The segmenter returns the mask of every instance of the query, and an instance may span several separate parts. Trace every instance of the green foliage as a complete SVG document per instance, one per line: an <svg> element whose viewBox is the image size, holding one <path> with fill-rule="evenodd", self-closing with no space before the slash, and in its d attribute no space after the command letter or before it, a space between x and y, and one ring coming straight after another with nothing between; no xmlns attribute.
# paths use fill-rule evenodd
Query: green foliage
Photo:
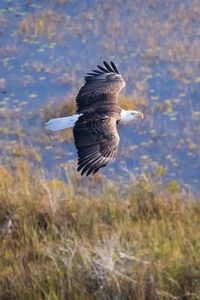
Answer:
<svg viewBox="0 0 200 300"><path fill-rule="evenodd" d="M15 160L11 166L0 166L0 230L1 239L0 250L1 254L0 267L0 299L132 299L200 299L200 224L199 220L200 206L199 202L182 194L176 182L171 182L166 188L166 193L160 192L160 188L147 179L141 178L136 182L125 185L99 177L85 180L79 178L69 171L69 183L65 183L59 179L46 179L43 170L36 170L25 160Z"/></svg>

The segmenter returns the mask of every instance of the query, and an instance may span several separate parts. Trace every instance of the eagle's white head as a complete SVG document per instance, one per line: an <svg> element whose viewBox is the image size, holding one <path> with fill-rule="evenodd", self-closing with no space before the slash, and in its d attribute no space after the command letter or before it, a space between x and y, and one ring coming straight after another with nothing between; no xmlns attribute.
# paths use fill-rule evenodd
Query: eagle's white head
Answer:
<svg viewBox="0 0 200 300"><path fill-rule="evenodd" d="M127 111L122 109L121 114L121 118L120 122L125 123L126 123L133 120L138 119L143 119L144 117L144 116L141 112L133 110L129 110Z"/></svg>

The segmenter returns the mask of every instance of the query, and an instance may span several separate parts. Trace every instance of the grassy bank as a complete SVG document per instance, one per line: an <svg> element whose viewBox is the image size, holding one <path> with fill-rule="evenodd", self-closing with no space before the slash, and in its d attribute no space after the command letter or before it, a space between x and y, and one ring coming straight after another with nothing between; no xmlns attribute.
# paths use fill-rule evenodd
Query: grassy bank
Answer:
<svg viewBox="0 0 200 300"><path fill-rule="evenodd" d="M0 264L0 299L38 299L132 299L200 299L200 202L174 188L172 184L162 188L156 186L149 179L141 178L137 182L131 181L125 185L121 182L109 181L102 177L97 177L93 179L80 179L77 175L70 172L68 184L56 179L47 179L42 169L33 169L27 161L18 159L9 166L0 166L0 212L1 238L0 251L1 255Z"/></svg>

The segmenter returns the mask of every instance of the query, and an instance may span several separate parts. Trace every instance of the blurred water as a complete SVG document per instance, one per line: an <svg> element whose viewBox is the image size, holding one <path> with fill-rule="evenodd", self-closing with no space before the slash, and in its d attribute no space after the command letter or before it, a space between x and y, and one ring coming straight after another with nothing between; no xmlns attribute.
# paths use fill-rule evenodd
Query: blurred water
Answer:
<svg viewBox="0 0 200 300"><path fill-rule="evenodd" d="M200 76L199 72L200 60L200 47L198 21L200 14L200 3L196 1L135 1L134 5L128 0L122 5L120 1L43 1L20 0L10 1L0 1L0 51L1 55L0 84L1 98L0 109L10 109L19 113L18 117L26 132L30 132L42 127L42 111L49 102L59 103L69 95L74 97L83 83L83 76L103 60L114 60L125 79L127 83L126 94L143 97L147 100L145 106L139 103L137 107L145 113L145 122L130 124L126 127L120 128L121 144L117 161L111 167L104 171L108 176L112 176L113 168L125 177L130 173L150 172L160 164L167 169L163 180L171 178L176 180L198 192L200 175ZM53 142L53 148L48 150L30 137L29 144L41 150L45 168L53 170L56 165L75 158L75 150L73 144L66 142L59 143ZM52 160L52 155L58 156L56 160ZM37 114L39 119L34 119Z"/></svg>

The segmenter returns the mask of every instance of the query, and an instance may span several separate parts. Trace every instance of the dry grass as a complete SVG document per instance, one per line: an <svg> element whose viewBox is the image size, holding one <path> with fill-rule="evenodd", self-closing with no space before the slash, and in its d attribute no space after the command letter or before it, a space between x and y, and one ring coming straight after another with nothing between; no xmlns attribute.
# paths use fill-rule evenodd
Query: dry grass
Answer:
<svg viewBox="0 0 200 300"><path fill-rule="evenodd" d="M57 37L57 33L60 29L61 25L64 26L69 29L70 23L70 16L58 14L49 9L49 10L42 12L41 13L37 15L33 14L29 14L21 21L17 30L17 33L24 36L30 36L35 37L43 35L45 35L51 40L55 40ZM59 39L63 39L63 35L59 35Z"/></svg>
<svg viewBox="0 0 200 300"><path fill-rule="evenodd" d="M199 27L197 21L200 15L200 6L198 1L194 0L188 6L184 1L175 8L172 1L167 1L162 9L158 10L156 6L156 1L147 1L146 6L140 1L136 1L133 6L131 1L127 1L122 11L129 12L129 17L128 19L121 14L121 3L114 2L111 0L104 3L95 3L94 7L89 7L84 11L80 13L78 19L63 13L58 13L49 8L48 10L42 10L37 14L28 13L18 25L17 33L25 37L31 37L36 38L44 35L48 40L57 42L58 41L69 40L73 37L80 39L86 49L90 47L90 42L97 37L101 36L98 43L101 50L106 57L117 56L121 58L121 62L128 66L130 64L127 73L136 80L150 74L149 63L157 61L172 63L172 71L177 75L177 79L184 80L190 77L194 71L191 67L191 62L198 62L199 52L199 39L197 38L199 34ZM143 67L138 69L134 74L131 70L134 68L130 62L130 55L135 55L141 57L143 63ZM185 64L181 70L176 64ZM61 5L63 1L58 1ZM122 37L126 37L123 41Z"/></svg>
<svg viewBox="0 0 200 300"><path fill-rule="evenodd" d="M65 174L68 179L67 183L60 179L55 171L50 178L42 166L43 162L40 151L34 143L41 145L43 149L52 147L53 141L71 139L72 135L71 131L47 135L42 129L42 115L37 112L38 124L27 133L20 124L12 121L20 120L19 107L10 110L3 107L1 111L1 117L4 124L0 131L2 138L0 149L3 158L0 165L0 300L24 299L77 300L82 299L129 300L195 300L200 299L200 201L193 196L183 193L175 179L164 186L160 185L162 175L168 170L159 164L153 179L134 179L127 182L120 178L112 181L100 176L91 179L81 178L74 170L74 161L65 165ZM77 91L84 72L99 59L111 59L117 62L127 83L128 92L131 96L120 96L120 106L126 109L137 109L148 106L147 102L149 86L148 80L155 77L152 66L167 63L167 73L171 73L172 77L187 84L189 79L199 83L199 69L200 45L198 20L200 15L200 1L193 0L187 5L177 0L178 8L173 10L174 1L168 0L162 3L162 9L158 9L159 1L149 0L143 6L143 1L127 1L123 7L120 1L110 1L97 2L89 8L85 2L85 9L74 16L67 15L67 11L53 10L53 1L46 1L51 5L47 8L36 4L35 8L22 15L13 30L12 35L26 43L35 44L39 53L51 54L51 62L47 64L38 55L34 61L25 56L28 62L24 64L24 76L14 80L24 87L30 87L38 81L31 75L32 70L39 75L52 75L51 84L66 85ZM75 101L73 97L56 107L45 108L44 119L73 114L75 110ZM21 50L14 39L0 49L4 62L4 66L13 67L10 57L18 55ZM81 61L85 60L85 67L74 61L74 40L82 43L83 53L80 57ZM65 53L69 63L65 66L63 59L57 61L53 50L62 45L71 51ZM167 99L156 108L162 113L171 112L176 100ZM6 37L10 31L7 17L0 17L0 26ZM183 136L189 148L199 153L198 147ZM95 42L99 51L94 56L90 55ZM1 78L1 88L5 89L8 84L7 79ZM68 4L68 0L57 0L63 7ZM28 135L30 139L31 148L23 141ZM191 133L198 130L198 124L194 123ZM200 111L193 111L196 122ZM35 6L34 1L27 1L27 5ZM140 160L149 158L143 154ZM191 136L189 130L187 136Z"/></svg>
<svg viewBox="0 0 200 300"><path fill-rule="evenodd" d="M14 159L11 166L2 165L0 169L0 223L1 227L0 294L0 299L124 299L199 299L200 295L200 224L199 220L200 204L192 197L182 194L178 188L171 190L168 185L164 191L148 180L131 181L127 184L106 180L105 178L81 179L68 166L68 175L69 181L66 185L61 179L47 179L43 171L34 169L25 159Z"/></svg>

